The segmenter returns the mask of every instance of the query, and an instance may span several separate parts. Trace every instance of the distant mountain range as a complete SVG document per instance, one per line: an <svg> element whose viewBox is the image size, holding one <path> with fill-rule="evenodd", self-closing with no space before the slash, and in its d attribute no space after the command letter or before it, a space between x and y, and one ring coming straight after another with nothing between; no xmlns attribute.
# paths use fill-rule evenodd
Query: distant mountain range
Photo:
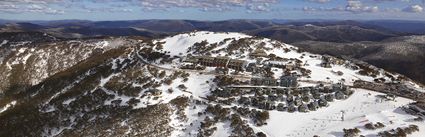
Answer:
<svg viewBox="0 0 425 137"><path fill-rule="evenodd" d="M310 24L317 26L322 26L347 25L370 29L376 29L382 31L390 31L398 33L417 34L425 34L425 21L416 21L394 20L373 20L369 21L339 20L236 20L214 21L179 20L141 20L119 21L100 21L78 20L68 20L46 21L24 21L2 20L0 18L0 25L9 24L15 24L28 25L32 24L51 28L84 27L107 28L141 28L152 31L169 32L177 32L197 30L216 31L245 31L274 26L281 26L281 27L294 25L295 26L302 26Z"/></svg>
<svg viewBox="0 0 425 137"><path fill-rule="evenodd" d="M419 55L425 55L424 42L411 39L413 35L425 35L425 21L378 20L366 21L358 21L348 20L344 21L334 20L236 20L214 21L176 20L145 20L123 21L99 21L77 20L41 21L20 21L0 20L0 29L3 39L27 39L33 35L33 39L37 39L39 35L44 33L57 38L64 38L68 39L113 36L141 36L147 38L159 38L180 33L198 30L218 32L240 32L255 36L274 39L301 47L308 51L323 54L330 54L336 56L347 56L365 61L374 65L403 74L423 83L425 83L425 73L422 68L425 66L425 62L421 61L424 57ZM401 48L404 50L397 50L387 53L389 45ZM421 50L405 50L403 48L411 48L410 44ZM408 52L406 53L397 53L399 52ZM385 52L386 54L379 54Z"/></svg>

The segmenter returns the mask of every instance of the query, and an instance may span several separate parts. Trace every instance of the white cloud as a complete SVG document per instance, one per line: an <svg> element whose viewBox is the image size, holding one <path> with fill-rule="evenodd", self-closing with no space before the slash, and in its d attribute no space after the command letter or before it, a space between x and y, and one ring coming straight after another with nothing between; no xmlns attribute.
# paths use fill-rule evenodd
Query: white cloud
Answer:
<svg viewBox="0 0 425 137"><path fill-rule="evenodd" d="M115 7L118 5L130 5L136 7L138 7L143 10L167 10L171 8L193 8L205 11L226 11L231 10L235 8L241 8L247 10L251 12L265 12L270 11L271 7L270 5L281 2L278 0L0 0L0 7L5 7L13 5L17 6L19 8L12 8L0 9L0 12L10 11L18 13L25 12L52 13L63 13L63 10L56 10L52 7L63 7L69 9L78 7L81 10L87 10L93 12L99 11L130 12L132 11L132 9L126 8L119 10L123 7ZM100 4L104 7L101 8L81 8L83 6L79 6L83 1L87 1ZM43 5L43 10L39 8ZM40 7L36 7L32 6L39 6Z"/></svg>
<svg viewBox="0 0 425 137"><path fill-rule="evenodd" d="M56 2L61 2L58 0L4 0L0 1L0 12L13 13L33 13L52 14L63 14L64 12L64 10L56 9L54 9L48 6L49 3Z"/></svg>
<svg viewBox="0 0 425 137"><path fill-rule="evenodd" d="M15 13L24 13L28 12L46 14L62 14L66 12L74 12L72 10L90 12L132 12L137 10L154 11L168 11L171 9L181 10L187 8L198 9L202 11L222 11L245 10L249 13L256 12L266 12L275 11L277 8L271 9L284 0L0 0L0 12ZM321 3L320 7L316 6L308 7L295 7L294 9L310 12L339 12L362 13L372 13L379 12L381 7L384 12L390 11L397 12L401 11L414 13L423 12L423 5L418 5L417 3L425 2L425 0L414 1L412 0L345 0L346 4L334 5L336 0L301 0L305 2L310 2ZM381 2L393 2L400 5L400 7L391 7L391 9L381 4ZM97 4L96 6L88 7L84 6L87 2L91 2ZM406 1L414 5L404 8Z"/></svg>
<svg viewBox="0 0 425 137"><path fill-rule="evenodd" d="M408 12L412 12L416 13L423 12L424 8L422 6L418 5L412 5L408 7L407 6L404 10L403 8L403 11Z"/></svg>
<svg viewBox="0 0 425 137"><path fill-rule="evenodd" d="M225 11L230 10L237 7L244 8L247 10L254 11L270 11L270 5L279 2L279 0L136 0L135 2L143 8L148 9L152 9L177 8L195 8L203 10L212 10Z"/></svg>
<svg viewBox="0 0 425 137"><path fill-rule="evenodd" d="M301 10L308 12L317 12L315 11L321 12L325 11L330 12L341 12L360 13L372 13L380 11L378 6L367 6L362 3L362 1L358 0L347 0L347 4L344 9L344 7L335 7L331 8L327 7L305 7Z"/></svg>
<svg viewBox="0 0 425 137"><path fill-rule="evenodd" d="M380 9L376 6L367 6L363 5L362 1L358 0L347 0L346 11L355 12L353 13L368 12L378 12L379 10Z"/></svg>
<svg viewBox="0 0 425 137"><path fill-rule="evenodd" d="M320 3L326 3L332 1L330 0L306 0L306 1Z"/></svg>

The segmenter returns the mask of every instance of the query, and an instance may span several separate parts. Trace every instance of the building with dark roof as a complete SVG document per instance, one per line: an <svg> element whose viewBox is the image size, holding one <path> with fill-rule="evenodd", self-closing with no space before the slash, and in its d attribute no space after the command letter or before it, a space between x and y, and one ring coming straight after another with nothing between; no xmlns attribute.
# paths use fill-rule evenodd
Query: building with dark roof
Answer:
<svg viewBox="0 0 425 137"><path fill-rule="evenodd" d="M296 87L298 83L297 82L297 77L295 76L282 76L281 78L280 76L280 81L279 85L283 87Z"/></svg>

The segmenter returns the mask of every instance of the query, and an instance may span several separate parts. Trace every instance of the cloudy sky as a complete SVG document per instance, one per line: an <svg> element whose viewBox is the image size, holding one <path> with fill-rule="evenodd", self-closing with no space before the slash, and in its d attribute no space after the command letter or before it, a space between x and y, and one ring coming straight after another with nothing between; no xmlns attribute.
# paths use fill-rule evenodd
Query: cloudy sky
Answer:
<svg viewBox="0 0 425 137"><path fill-rule="evenodd" d="M33 20L50 20L73 19L102 20L125 20L148 19L183 19L206 20L245 19L360 19L364 20L381 19L425 20L425 0L0 0L0 19Z"/></svg>

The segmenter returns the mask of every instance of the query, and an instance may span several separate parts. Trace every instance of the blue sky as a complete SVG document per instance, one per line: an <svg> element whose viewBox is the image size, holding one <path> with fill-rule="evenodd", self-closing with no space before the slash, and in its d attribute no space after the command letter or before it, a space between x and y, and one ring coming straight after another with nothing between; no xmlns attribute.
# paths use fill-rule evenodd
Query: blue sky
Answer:
<svg viewBox="0 0 425 137"><path fill-rule="evenodd" d="M0 0L0 19L25 20L53 20L72 19L95 20L127 20L150 19L181 19L204 20L250 19L351 19L362 20L385 19L418 20L425 20L425 15L424 6L425 0Z"/></svg>

